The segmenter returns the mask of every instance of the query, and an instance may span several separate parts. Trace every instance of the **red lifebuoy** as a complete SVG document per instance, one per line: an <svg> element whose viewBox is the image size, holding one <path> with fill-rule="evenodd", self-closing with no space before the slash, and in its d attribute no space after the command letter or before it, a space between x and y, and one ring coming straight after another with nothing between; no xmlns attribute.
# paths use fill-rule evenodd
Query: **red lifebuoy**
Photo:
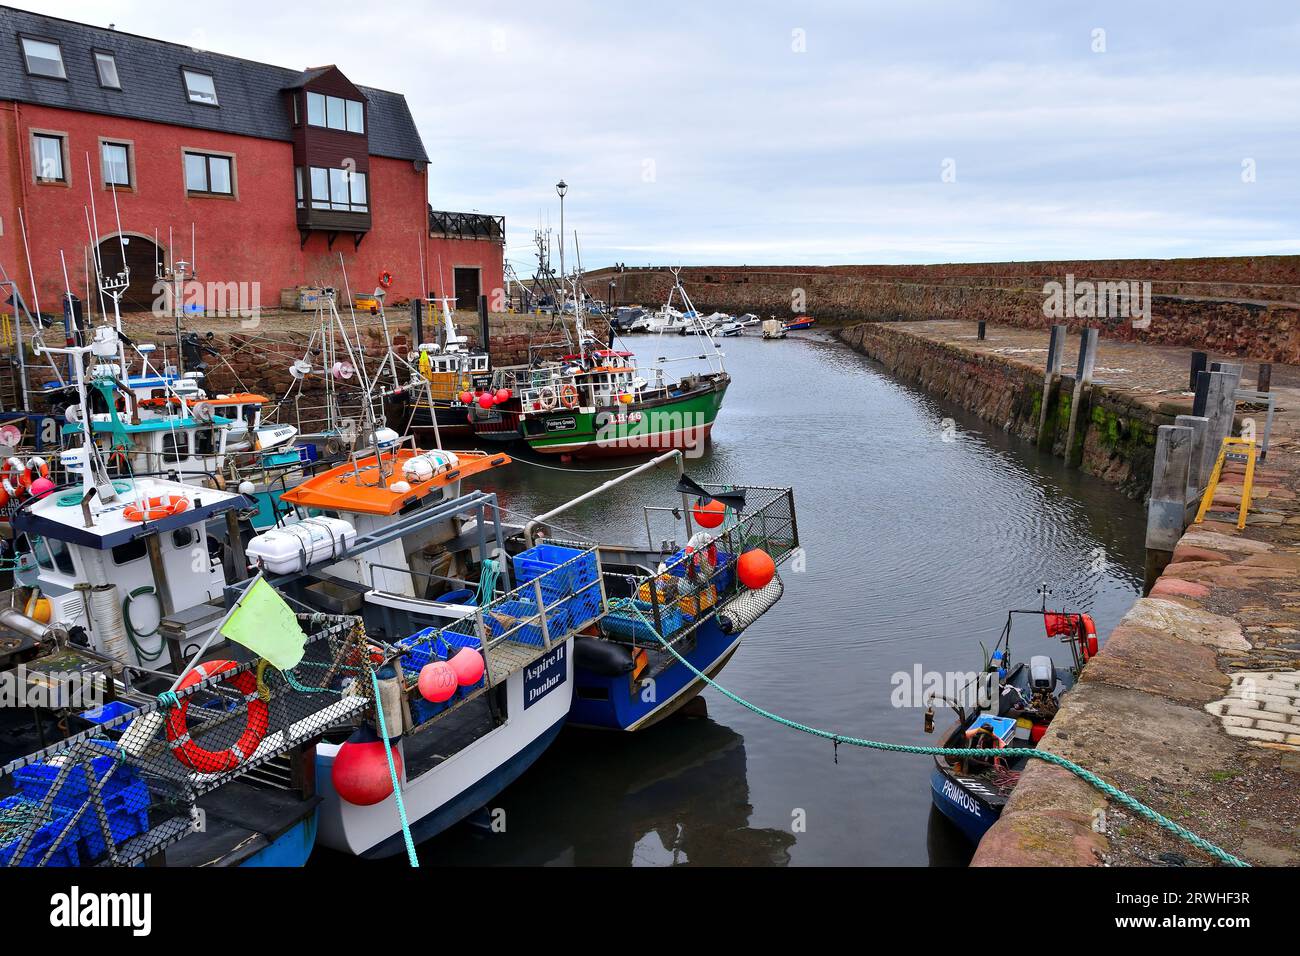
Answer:
<svg viewBox="0 0 1300 956"><path fill-rule="evenodd" d="M124 518L129 521L141 522L147 520L156 520L183 512L188 509L190 503L187 498L180 496L163 495L147 499L143 506L138 502L127 505L123 512Z"/></svg>
<svg viewBox="0 0 1300 956"><path fill-rule="evenodd" d="M564 384L560 390L560 400L566 409L572 409L576 407L578 403L578 393L576 387L571 384Z"/></svg>
<svg viewBox="0 0 1300 956"><path fill-rule="evenodd" d="M178 761L190 769L203 773L216 773L235 769L255 753L269 727L269 709L258 693L257 680L253 672L245 670L227 681L242 695L247 705L247 724L241 737L225 751L210 751L198 746L190 737L186 721L189 699L185 697L168 715L166 729L170 750ZM198 665L182 681L176 690L181 691L206 679L237 668L236 662L227 660L214 660Z"/></svg>
<svg viewBox="0 0 1300 956"><path fill-rule="evenodd" d="M382 288L387 289L391 286L393 280L393 276L390 270L384 269L379 273L378 282Z"/></svg>

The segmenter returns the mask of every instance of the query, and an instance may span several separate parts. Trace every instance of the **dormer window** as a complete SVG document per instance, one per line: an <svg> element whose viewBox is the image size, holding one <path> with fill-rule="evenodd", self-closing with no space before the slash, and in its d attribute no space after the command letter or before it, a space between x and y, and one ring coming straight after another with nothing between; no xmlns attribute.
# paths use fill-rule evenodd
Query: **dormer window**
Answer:
<svg viewBox="0 0 1300 956"><path fill-rule="evenodd" d="M62 58L60 45L56 42L27 37L22 37L21 42L27 71L29 75L63 79L67 79Z"/></svg>
<svg viewBox="0 0 1300 956"><path fill-rule="evenodd" d="M190 69L182 69L187 95L189 102L212 106L219 106L213 76L210 74Z"/></svg>
<svg viewBox="0 0 1300 956"><path fill-rule="evenodd" d="M363 104L359 101L308 91L306 95L307 101L307 119L309 125L361 134L365 133Z"/></svg>
<svg viewBox="0 0 1300 956"><path fill-rule="evenodd" d="M100 86L109 89L122 89L116 66L114 54L105 52L94 52L95 64Z"/></svg>

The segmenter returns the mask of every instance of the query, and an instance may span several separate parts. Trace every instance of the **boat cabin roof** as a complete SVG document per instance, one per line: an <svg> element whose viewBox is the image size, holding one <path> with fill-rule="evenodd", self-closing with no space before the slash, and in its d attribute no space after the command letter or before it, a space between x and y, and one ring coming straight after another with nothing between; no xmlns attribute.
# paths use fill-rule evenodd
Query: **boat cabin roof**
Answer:
<svg viewBox="0 0 1300 956"><path fill-rule="evenodd" d="M116 500L104 502L96 495L91 499L90 508L93 524L87 529L81 506L83 493L81 484L60 487L16 512L13 517L14 532L62 540L69 544L102 550L110 549L150 533L172 531L183 527L204 523L214 516L236 508L250 507L249 502L242 494L221 491L163 478L115 479ZM161 496L183 497L190 503L186 510L157 520L139 521L128 520L123 513L128 506Z"/></svg>
<svg viewBox="0 0 1300 956"><path fill-rule="evenodd" d="M118 426L128 434L190 429L204 427L209 424L218 427L230 425L234 420L220 416L213 416L211 423L201 422L191 416L162 416L142 419L137 425L120 419ZM113 421L109 418L96 416L92 423L94 433L110 433L115 430ZM62 430L62 435L76 435L82 432L82 422L65 423Z"/></svg>
<svg viewBox="0 0 1300 956"><path fill-rule="evenodd" d="M382 452L382 461L390 472L385 487L378 486L378 470L380 459L373 455L360 459L355 464L348 462L305 480L281 495L281 500L297 506L336 512L375 515L393 515L432 492L468 476L508 464L513 460L508 455L477 452L454 452L424 451L402 448L397 450ZM409 482L409 491L394 492L393 485L404 480L401 466L409 459L423 454L448 456L452 464L424 482Z"/></svg>

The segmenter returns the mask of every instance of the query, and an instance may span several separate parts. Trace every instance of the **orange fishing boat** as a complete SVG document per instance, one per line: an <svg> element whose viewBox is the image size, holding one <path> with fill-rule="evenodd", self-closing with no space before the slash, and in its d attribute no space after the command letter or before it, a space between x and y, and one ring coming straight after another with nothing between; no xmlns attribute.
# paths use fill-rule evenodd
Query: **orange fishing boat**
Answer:
<svg viewBox="0 0 1300 956"><path fill-rule="evenodd" d="M344 463L307 479L282 494L282 500L294 505L326 511L385 517L395 516L436 492L436 500L458 496L461 479L512 463L506 454L469 451L453 452L437 450L423 451L412 448L398 448Z"/></svg>

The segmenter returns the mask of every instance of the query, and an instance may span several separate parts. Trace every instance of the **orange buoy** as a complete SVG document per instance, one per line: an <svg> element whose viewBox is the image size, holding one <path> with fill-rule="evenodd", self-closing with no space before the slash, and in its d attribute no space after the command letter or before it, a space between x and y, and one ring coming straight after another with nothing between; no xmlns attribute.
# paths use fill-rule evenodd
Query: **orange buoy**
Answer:
<svg viewBox="0 0 1300 956"><path fill-rule="evenodd" d="M453 670L460 686L469 687L476 685L483 677L485 668L484 659L479 652L471 648L462 648L450 661L448 666Z"/></svg>
<svg viewBox="0 0 1300 956"><path fill-rule="evenodd" d="M423 698L433 703L443 703L455 695L459 683L456 673L446 661L435 661L426 665L419 671L418 688Z"/></svg>
<svg viewBox="0 0 1300 956"><path fill-rule="evenodd" d="M692 515L697 523L703 528L715 528L721 525L725 519L726 513L726 505L716 500L711 499L706 503L697 502L692 509Z"/></svg>
<svg viewBox="0 0 1300 956"><path fill-rule="evenodd" d="M740 581L748 588L754 590L761 589L771 582L775 574L775 565L771 557L763 549L753 549L742 554L737 561L737 574Z"/></svg>
<svg viewBox="0 0 1300 956"><path fill-rule="evenodd" d="M362 725L340 748L335 755L331 769L331 782L335 791L344 802L359 806L371 806L384 800L393 793L392 777L385 752L391 745L380 739L368 725ZM395 770L400 780L403 772L401 750L390 748Z"/></svg>

